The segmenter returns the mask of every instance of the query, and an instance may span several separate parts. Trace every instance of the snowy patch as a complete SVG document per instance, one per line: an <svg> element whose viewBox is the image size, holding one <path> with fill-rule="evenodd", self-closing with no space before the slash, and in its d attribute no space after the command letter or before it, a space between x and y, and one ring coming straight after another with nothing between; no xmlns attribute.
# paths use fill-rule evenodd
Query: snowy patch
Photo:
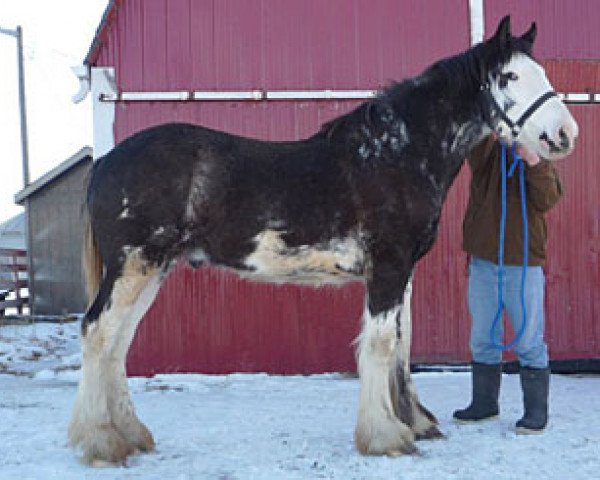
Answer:
<svg viewBox="0 0 600 480"><path fill-rule="evenodd" d="M18 325L0 325L0 373L16 375L32 376L44 371L57 371L79 369L81 363L79 349L79 342L80 322L70 322L63 324L55 324L45 323Z"/></svg>
<svg viewBox="0 0 600 480"><path fill-rule="evenodd" d="M396 458L359 456L352 443L359 387L357 378L334 374L307 376L272 376L263 374L201 375L172 374L128 379L139 416L154 433L157 444L156 453L132 457L125 468L92 469L81 464L66 442L66 430L77 387L77 372L72 370L55 371L43 367L46 355L58 365L76 365L78 323L65 325L33 325L24 327L0 326L2 358L17 350L21 352L15 356L23 370L47 372L33 377L0 374L0 479L26 478L35 479L59 478L63 480L140 479L148 480L243 479L271 480L276 479L382 479L424 480L434 478L449 480L501 480L523 478L586 480L597 478L600 454L600 376L553 376L551 383L550 423L546 433L536 436L516 436L513 423L521 416L521 394L518 375L504 375L501 391L501 414L498 420L478 425L455 425L451 420L452 410L468 405L470 391L469 373L421 373L413 376L421 399L439 418L446 440L417 442L421 455ZM26 360L33 351L44 353L36 360ZM57 350L41 346L44 340L55 343Z"/></svg>

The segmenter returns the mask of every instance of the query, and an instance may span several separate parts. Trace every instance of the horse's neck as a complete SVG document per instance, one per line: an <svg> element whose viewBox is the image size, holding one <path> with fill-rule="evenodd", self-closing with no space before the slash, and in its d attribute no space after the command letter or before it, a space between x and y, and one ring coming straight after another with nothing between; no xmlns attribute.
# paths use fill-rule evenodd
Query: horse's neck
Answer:
<svg viewBox="0 0 600 480"><path fill-rule="evenodd" d="M430 112L422 115L419 111L403 113L415 119L409 133L417 138L417 148L424 148L418 155L430 158L430 174L436 176L437 183L445 188L444 196L457 175L467 155L485 136L491 132L484 119L481 109L481 100L478 91L466 88L458 92L448 91L447 84L448 79L439 78L419 87L419 95L424 99L420 112Z"/></svg>

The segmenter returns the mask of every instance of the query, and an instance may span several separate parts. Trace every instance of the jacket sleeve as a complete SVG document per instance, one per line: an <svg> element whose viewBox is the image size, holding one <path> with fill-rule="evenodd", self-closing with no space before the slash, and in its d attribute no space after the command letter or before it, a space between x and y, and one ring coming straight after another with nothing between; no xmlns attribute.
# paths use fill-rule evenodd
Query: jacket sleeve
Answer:
<svg viewBox="0 0 600 480"><path fill-rule="evenodd" d="M560 180L558 172L549 160L541 160L540 163L532 167L526 166L526 182L528 199L534 208L543 213L547 212L556 204L563 194L563 189Z"/></svg>

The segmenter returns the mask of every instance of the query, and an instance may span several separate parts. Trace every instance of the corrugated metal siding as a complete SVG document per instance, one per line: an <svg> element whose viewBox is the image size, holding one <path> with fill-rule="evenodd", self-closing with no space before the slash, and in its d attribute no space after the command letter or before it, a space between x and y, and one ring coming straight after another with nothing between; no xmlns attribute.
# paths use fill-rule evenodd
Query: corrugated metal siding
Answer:
<svg viewBox="0 0 600 480"><path fill-rule="evenodd" d="M125 0L100 54L98 65L115 65L120 90L220 90L341 88L372 89L416 73L432 61L467 48L469 41L468 4L466 0L423 2L391 0L245 2L241 0L195 1L167 0ZM311 372L355 369L351 342L358 332L364 291L360 285L316 290L303 287L252 284L211 268L194 272L181 266L168 279L137 334L129 356L129 373L146 374L162 371L234 371ZM466 257L460 250L462 218L466 202L469 173L465 168L451 190L443 212L439 241L417 268L414 299L413 359L421 362L468 360L469 319L466 307ZM141 103L117 105L115 130L117 141L144 127L167 121L188 121L239 134L269 139L294 139L312 134L321 123L352 108L356 102L304 102ZM553 355L560 356L591 350L576 347L581 335L568 345L559 342L564 324L554 321L556 304L549 303L549 333ZM597 309L583 308L580 330L590 329L597 340L598 327L592 327L592 320L598 313ZM551 289L570 280L549 273L549 288L554 302L561 302L565 294ZM573 65L552 64L552 75L570 79L565 72ZM570 301L577 303L581 295L593 296L595 290L574 291ZM569 254L559 255L552 250L550 256L561 259L561 269L570 262ZM581 178L567 178L567 190L576 189ZM487 2L486 18L495 18L494 4ZM600 285L598 276L587 278L593 289ZM568 196L563 207L578 213ZM526 27L515 18L516 30ZM513 12L521 3L511 2ZM551 44L541 51L551 51Z"/></svg>
<svg viewBox="0 0 600 480"><path fill-rule="evenodd" d="M600 91L600 61L555 60L547 60L543 62L548 77L557 91L564 92L590 92L594 93ZM600 56L600 50L597 55Z"/></svg>
<svg viewBox="0 0 600 480"><path fill-rule="evenodd" d="M185 103L163 102L140 102L118 105L115 122L116 140L120 141L141 128L170 121L185 121L238 134L267 139L298 139L314 134L321 124L348 111L356 105L356 101L301 101L275 101L273 102L189 102Z"/></svg>
<svg viewBox="0 0 600 480"><path fill-rule="evenodd" d="M125 90L141 90L198 89L223 90L259 88L271 89L346 88L377 88L397 79L416 74L432 61L467 48L469 43L468 6L465 0L433 0L426 2L410 2L394 0L278 0L217 0L128 0L122 3L96 65L116 66L119 87Z"/></svg>
<svg viewBox="0 0 600 480"><path fill-rule="evenodd" d="M600 19L599 6L597 0L572 0L568 1L560 0L484 0L485 30L488 36L494 33L499 20L506 14L511 14L513 32L517 34L524 33L533 20L538 24L538 34L534 47L534 53L537 59L566 59L575 60L598 59L600 54L600 35L598 35L598 26Z"/></svg>
<svg viewBox="0 0 600 480"><path fill-rule="evenodd" d="M600 143L598 137L600 130L600 105L572 106L580 127L580 138L575 153L567 159L557 163L564 186L564 199L549 213L549 260L547 264L547 291L546 304L548 315L547 333L552 357L556 359L575 358L596 358L600 356L600 273L600 160Z"/></svg>
<svg viewBox="0 0 600 480"><path fill-rule="evenodd" d="M196 272L181 264L165 283L155 304L147 315L136 336L135 343L129 354L128 371L132 374L149 374L168 371L200 371L210 373L238 371L267 371L281 373L344 371L354 370L354 358L350 343L358 332L358 320L362 311L363 286L358 284L339 289L331 287L318 289L259 284L242 280L234 274L211 269L203 269Z"/></svg>

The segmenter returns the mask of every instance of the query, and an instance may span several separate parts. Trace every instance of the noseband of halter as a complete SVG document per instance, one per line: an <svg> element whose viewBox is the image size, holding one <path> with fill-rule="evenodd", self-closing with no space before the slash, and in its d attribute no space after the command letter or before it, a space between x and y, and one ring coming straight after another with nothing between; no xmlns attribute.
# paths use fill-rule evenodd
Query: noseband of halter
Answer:
<svg viewBox="0 0 600 480"><path fill-rule="evenodd" d="M547 101L554 97L559 96L556 92L552 90L545 93L532 103L515 123L498 104L491 92L491 86L489 82L482 85L480 88L484 98L499 116L509 127L514 140L518 137L525 123L533 113L537 110ZM495 129L492 124L492 120L491 115L487 115L489 124L493 131Z"/></svg>

